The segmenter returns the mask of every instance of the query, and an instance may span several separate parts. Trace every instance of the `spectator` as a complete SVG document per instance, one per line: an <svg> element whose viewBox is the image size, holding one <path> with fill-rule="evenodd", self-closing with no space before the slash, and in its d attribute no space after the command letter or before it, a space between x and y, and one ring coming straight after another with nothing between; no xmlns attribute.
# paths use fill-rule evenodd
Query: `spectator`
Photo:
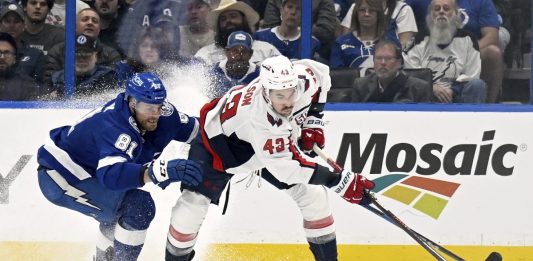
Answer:
<svg viewBox="0 0 533 261"><path fill-rule="evenodd" d="M66 5L66 0L55 0L53 8L50 11L47 17L45 22L52 25L64 27L65 23ZM75 0L76 14L77 14L82 10L88 8L90 8L90 6L84 2L80 0ZM71 4L73 3L72 1Z"/></svg>
<svg viewBox="0 0 533 261"><path fill-rule="evenodd" d="M275 28L260 30L254 34L254 39L270 43L276 47L282 54L290 59L301 59L300 46L301 38L300 29L301 7L300 0L283 0L281 8L281 25L274 27ZM313 54L319 50L320 46L320 41L314 37L312 39L312 52Z"/></svg>
<svg viewBox="0 0 533 261"><path fill-rule="evenodd" d="M511 4L510 0L493 0L494 5L497 11L498 17L498 21L500 22L498 38L499 38L499 45L501 52L505 52L507 46L511 40L510 31L512 31L511 12Z"/></svg>
<svg viewBox="0 0 533 261"><path fill-rule="evenodd" d="M373 67L373 61L372 57L374 50L374 45L378 42L380 38L385 38L394 41L400 46L400 44L394 32L390 31L385 32L386 24L384 16L383 7L380 0L355 0L355 8L352 17L352 32L341 36L336 40L333 46L330 61L330 68L362 68L362 76L367 68Z"/></svg>
<svg viewBox="0 0 533 261"><path fill-rule="evenodd" d="M49 49L59 43L64 41L64 29L51 25L45 23L46 17L54 4L54 0L22 0L22 6L26 15L25 26L25 30L22 35L21 39L27 46L36 48L42 51L46 56Z"/></svg>
<svg viewBox="0 0 533 261"><path fill-rule="evenodd" d="M431 4L426 22L429 30L429 36L425 36L417 37L415 45L408 53L405 61L407 67L418 68L430 68L433 72L433 92L435 100L442 103L484 103L486 99L486 84L479 78L481 70L481 60L477 41L465 31L461 29L461 21L459 17L459 11L456 6L454 0L433 0Z"/></svg>
<svg viewBox="0 0 533 261"><path fill-rule="evenodd" d="M218 7L210 12L207 18L208 23L215 31L215 42L200 49L195 56L201 59L209 65L215 64L225 58L225 53L224 49L227 44L228 36L235 31L244 31L252 35L254 26L259 21L259 16L251 7L244 3L233 0L223 0ZM280 55L280 53L275 47L268 43L261 41L254 41L252 45L253 53L251 61L255 63L259 63L269 57Z"/></svg>
<svg viewBox="0 0 533 261"><path fill-rule="evenodd" d="M183 0L175 1L177 0L144 0L142 1L136 1L125 10L121 6L122 14L121 12L120 27L118 29L116 38L121 48L127 52L130 48L131 42L132 32L138 32L147 27L154 26L161 26L165 33L172 37L168 38L175 44L175 50L179 49L180 37L178 25L180 21L180 15L185 12L181 9L184 5L182 4Z"/></svg>
<svg viewBox="0 0 533 261"><path fill-rule="evenodd" d="M320 55L325 59L329 58L329 54L330 48L335 38L335 30L338 24L338 20L336 18L335 8L332 0L312 0L312 22L313 24L312 33L320 42L322 47ZM271 28L281 24L281 11L282 0L269 0L266 8L264 17L263 28Z"/></svg>
<svg viewBox="0 0 533 261"><path fill-rule="evenodd" d="M487 103L493 103L498 102L500 98L502 90L503 70L503 58L502 51L499 47L499 28L500 24L497 12L492 0L478 0L474 1L468 0L457 0L452 2L452 5L457 6L462 23L462 29L469 31L475 36L478 42L481 59L481 78L487 83ZM429 0L407 0L408 3L415 6L419 10L424 10L425 15L431 8Z"/></svg>
<svg viewBox="0 0 533 261"><path fill-rule="evenodd" d="M402 46L402 49L407 50L413 42L414 35L418 32L418 29L413 11L410 6L402 1L398 0L381 0L383 7L385 16L385 20L387 25L387 31L391 30L395 32ZM350 8L341 24L346 29L344 30L349 30L351 22L350 18L353 13L354 7L354 3ZM394 10L391 13L390 10Z"/></svg>
<svg viewBox="0 0 533 261"><path fill-rule="evenodd" d="M38 87L32 78L16 70L16 65L17 61L16 57L17 53L17 45L15 39L10 34L1 32L0 35L0 100L9 100L14 101L29 100L36 99L38 92Z"/></svg>
<svg viewBox="0 0 533 261"><path fill-rule="evenodd" d="M188 4L186 19L186 24L181 26L180 27L181 39L179 54L186 57L192 57L198 50L207 45L214 43L215 32L208 26L206 18L211 9L208 0L191 0Z"/></svg>
<svg viewBox="0 0 533 261"><path fill-rule="evenodd" d="M118 88L114 70L109 67L97 65L97 54L99 50L98 40L83 34L78 34L76 37L76 60L75 64L76 84L75 94L76 98L83 98L97 94L101 94L105 91L112 90L118 90ZM56 95L62 98L65 94L65 89L64 70L56 71L52 76L53 89Z"/></svg>
<svg viewBox="0 0 533 261"><path fill-rule="evenodd" d="M139 34L133 42L128 53L128 57L126 60L118 62L116 68L119 85L122 85L133 73L140 72L153 72L161 78L164 78L169 75L171 66L182 65L190 63L192 59L187 58L177 55L173 49L171 41L165 35L160 28L152 27L147 27L139 33Z"/></svg>
<svg viewBox="0 0 533 261"><path fill-rule="evenodd" d="M121 24L121 16L119 16L119 0L94 0L94 7L100 18L100 36L99 38L102 43L112 47L121 53L121 56L125 54L127 49L122 48L117 39L118 30ZM127 33L131 34L135 30L131 30Z"/></svg>
<svg viewBox="0 0 533 261"><path fill-rule="evenodd" d="M212 87L209 94L210 98L215 98L223 95L232 87L238 85L246 85L259 76L259 66L249 61L253 53L252 47L253 40L251 35L243 31L236 31L231 34L228 39L228 43L226 49L226 56L227 58L216 64L212 69L213 80Z"/></svg>
<svg viewBox="0 0 533 261"><path fill-rule="evenodd" d="M35 48L27 47L21 38L24 31L24 22L25 16L22 10L22 8L15 4L11 4L3 7L0 12L0 32L5 32L10 34L15 40L17 44L17 64L16 69L31 77L39 84L43 84L44 64L45 57L43 52Z"/></svg>
<svg viewBox="0 0 533 261"><path fill-rule="evenodd" d="M420 102L431 102L432 92L427 87L428 83L423 80L409 76L402 72L402 51L394 42L387 40L382 40L375 46L374 63L375 73L361 78L357 79L352 94L352 102L401 102L405 103Z"/></svg>
<svg viewBox="0 0 533 261"><path fill-rule="evenodd" d="M76 34L83 34L94 39L98 39L100 32L100 18L95 9L89 8L80 11L77 16L76 23ZM64 69L65 59L64 61L65 49L65 43L63 42L54 46L49 52L46 58L45 82L50 84L51 80L51 76L53 72ZM100 50L97 55L97 64L105 66L114 66L115 63L121 60L121 54L115 49L105 44L100 43Z"/></svg>
<svg viewBox="0 0 533 261"><path fill-rule="evenodd" d="M179 26L176 20L171 16L163 14L158 17L154 19L152 27L157 28L161 31L170 42L171 47L169 51L172 52L166 55L173 56L179 56L179 51L181 39Z"/></svg>

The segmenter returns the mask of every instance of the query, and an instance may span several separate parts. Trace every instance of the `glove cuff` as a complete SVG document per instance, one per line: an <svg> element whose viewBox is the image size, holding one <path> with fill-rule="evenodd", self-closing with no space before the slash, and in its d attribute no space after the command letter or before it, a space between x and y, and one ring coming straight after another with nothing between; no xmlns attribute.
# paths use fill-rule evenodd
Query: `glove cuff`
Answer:
<svg viewBox="0 0 533 261"><path fill-rule="evenodd" d="M324 127L324 123L322 119L314 116L308 116L305 120L302 126L302 128L306 129L307 128L321 129Z"/></svg>
<svg viewBox="0 0 533 261"><path fill-rule="evenodd" d="M157 184L164 181L168 179L167 166L167 161L158 159L158 160L153 161L149 168L148 174L150 178L154 184Z"/></svg>
<svg viewBox="0 0 533 261"><path fill-rule="evenodd" d="M356 179L358 174L357 174L350 171L344 170L342 171L340 180L337 184L331 187L332 190L341 196L344 196L346 191L347 191L350 186L351 183Z"/></svg>

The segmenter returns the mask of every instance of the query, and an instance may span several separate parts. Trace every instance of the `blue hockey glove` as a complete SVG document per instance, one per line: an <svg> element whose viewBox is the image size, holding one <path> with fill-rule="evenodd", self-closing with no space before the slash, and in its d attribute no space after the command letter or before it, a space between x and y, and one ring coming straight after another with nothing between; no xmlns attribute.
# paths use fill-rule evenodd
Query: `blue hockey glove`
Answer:
<svg viewBox="0 0 533 261"><path fill-rule="evenodd" d="M166 188L170 183L180 181L187 185L194 186L198 185L202 181L203 177L203 172L199 164L191 160L180 159L168 160L157 159L151 163L148 169L148 174L153 183L156 184L162 188Z"/></svg>

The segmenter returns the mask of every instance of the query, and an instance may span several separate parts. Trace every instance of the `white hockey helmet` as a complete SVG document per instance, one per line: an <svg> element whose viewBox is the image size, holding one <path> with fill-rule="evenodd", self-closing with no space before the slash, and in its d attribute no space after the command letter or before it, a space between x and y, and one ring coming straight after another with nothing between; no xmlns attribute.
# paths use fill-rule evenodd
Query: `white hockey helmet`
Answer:
<svg viewBox="0 0 533 261"><path fill-rule="evenodd" d="M271 57L264 60L261 65L260 72L260 82L264 88L272 90L281 90L286 89L293 88L298 86L298 77L291 61L286 57L281 55L279 56Z"/></svg>
<svg viewBox="0 0 533 261"><path fill-rule="evenodd" d="M260 71L259 80L264 89L264 93L270 104L270 90L276 90L295 89L295 95L293 95L294 100L296 100L300 97L299 79L293 64L287 57L281 55L279 56L271 57L264 60L261 65Z"/></svg>

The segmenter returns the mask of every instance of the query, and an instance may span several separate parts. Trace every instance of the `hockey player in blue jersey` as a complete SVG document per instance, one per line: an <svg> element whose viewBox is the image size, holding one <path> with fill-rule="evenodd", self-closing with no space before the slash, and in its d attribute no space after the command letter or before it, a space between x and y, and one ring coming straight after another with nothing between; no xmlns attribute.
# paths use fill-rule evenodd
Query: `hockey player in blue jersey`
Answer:
<svg viewBox="0 0 533 261"><path fill-rule="evenodd" d="M40 188L45 197L54 204L74 210L94 218L100 223L100 235L97 243L96 260L105 260L113 256L117 260L136 260L143 246L147 230L155 214L154 201L148 192L138 189L148 182L152 182L164 188L172 182L180 182L190 185L198 185L202 178L202 170L195 162L184 159L163 160L156 158L170 141L175 140L188 143L197 136L199 124L197 120L177 111L175 107L166 101L166 90L159 78L151 73L139 73L133 75L128 82L125 91L102 107L91 112L73 125L61 127L51 130L49 140L39 148L37 158L39 164L38 177Z"/></svg>

